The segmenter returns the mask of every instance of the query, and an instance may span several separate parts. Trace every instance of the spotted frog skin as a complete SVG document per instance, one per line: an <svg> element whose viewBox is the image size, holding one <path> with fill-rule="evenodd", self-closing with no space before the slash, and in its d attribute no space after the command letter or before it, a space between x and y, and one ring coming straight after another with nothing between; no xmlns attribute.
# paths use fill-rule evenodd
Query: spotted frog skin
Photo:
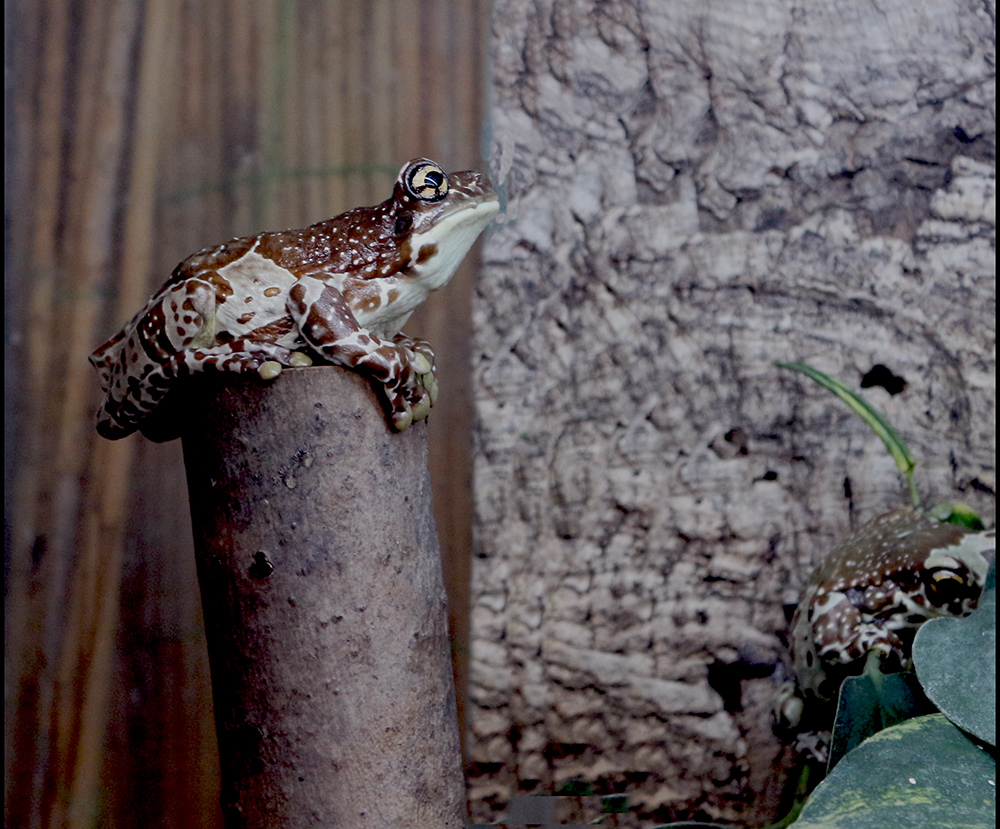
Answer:
<svg viewBox="0 0 1000 829"><path fill-rule="evenodd" d="M149 416L182 376L209 369L258 374L272 380L283 368L310 365L314 357L358 371L371 379L385 398L393 427L400 431L426 416L437 395L433 353L428 344L400 333L404 323L430 292L447 284L478 235L499 211L498 197L487 179L475 171L447 174L437 163L421 158L403 165L390 198L377 206L358 208L301 230L261 233L200 251L179 264L165 284L118 334L92 353L90 360L99 373L106 400L97 415L97 432L114 440L144 429ZM157 441L179 434L159 427Z"/></svg>
<svg viewBox="0 0 1000 829"><path fill-rule="evenodd" d="M868 652L875 652L900 669L909 665L913 634L924 621L936 617L965 615L975 607L989 566L983 552L995 549L995 532L969 533L953 524L945 524L906 508L879 516L836 547L814 573L793 616L791 629L793 666L801 694L828 701L835 695L844 676L860 672Z"/></svg>

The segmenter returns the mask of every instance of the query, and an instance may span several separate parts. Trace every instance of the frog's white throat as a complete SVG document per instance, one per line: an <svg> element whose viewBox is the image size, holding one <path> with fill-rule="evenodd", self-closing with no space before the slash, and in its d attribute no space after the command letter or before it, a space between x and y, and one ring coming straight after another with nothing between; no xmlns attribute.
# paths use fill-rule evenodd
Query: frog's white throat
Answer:
<svg viewBox="0 0 1000 829"><path fill-rule="evenodd" d="M477 238L499 210L499 202L494 198L468 202L441 217L423 232L413 232L410 240L412 253L409 266L394 287L397 295L390 305L383 303L377 311L365 313L355 309L355 315L359 323L380 337L390 338L400 331L412 313L427 297L429 293L446 285Z"/></svg>
<svg viewBox="0 0 1000 829"><path fill-rule="evenodd" d="M418 283L429 292L443 287L452 277L463 259L479 235L498 212L499 204L496 198L485 200L470 200L440 218L424 231L415 231L410 239L412 251L408 280Z"/></svg>

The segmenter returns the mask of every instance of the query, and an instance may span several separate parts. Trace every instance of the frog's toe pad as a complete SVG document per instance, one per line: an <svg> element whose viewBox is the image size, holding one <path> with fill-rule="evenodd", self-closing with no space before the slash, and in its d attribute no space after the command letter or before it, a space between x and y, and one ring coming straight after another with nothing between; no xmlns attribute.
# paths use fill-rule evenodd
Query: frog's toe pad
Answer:
<svg viewBox="0 0 1000 829"><path fill-rule="evenodd" d="M413 417L410 409L395 411L391 414L393 428L398 432L402 432L409 428L413 421Z"/></svg>
<svg viewBox="0 0 1000 829"><path fill-rule="evenodd" d="M773 712L773 722L776 727L793 730L797 728L801 721L804 708L804 701L800 695L794 681L786 681L781 686L775 696Z"/></svg>
<svg viewBox="0 0 1000 829"><path fill-rule="evenodd" d="M258 371L259 376L264 380L269 381L274 379L282 372L282 367L279 362L272 360L265 361L259 366Z"/></svg>
<svg viewBox="0 0 1000 829"><path fill-rule="evenodd" d="M429 395L424 395L420 401L411 407L411 412L413 422L423 420L428 416L432 403Z"/></svg>
<svg viewBox="0 0 1000 829"><path fill-rule="evenodd" d="M412 363L414 371L421 376L429 374L432 372L432 365L430 360L425 355L418 351L412 352L413 356Z"/></svg>
<svg viewBox="0 0 1000 829"><path fill-rule="evenodd" d="M419 376L421 383L426 391L429 398L429 405L432 406L436 404L439 392L439 387L434 373L428 373Z"/></svg>
<svg viewBox="0 0 1000 829"><path fill-rule="evenodd" d="M307 367L313 365L313 359L307 354L303 352L293 352L289 360L291 367Z"/></svg>

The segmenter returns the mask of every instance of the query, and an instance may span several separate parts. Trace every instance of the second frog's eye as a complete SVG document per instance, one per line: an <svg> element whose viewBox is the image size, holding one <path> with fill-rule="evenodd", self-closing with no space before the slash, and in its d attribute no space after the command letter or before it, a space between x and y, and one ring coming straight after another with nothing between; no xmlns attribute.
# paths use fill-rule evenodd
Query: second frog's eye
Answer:
<svg viewBox="0 0 1000 829"><path fill-rule="evenodd" d="M947 569L936 569L925 572L925 581L927 594L933 607L945 607L964 598L970 597L970 585L962 573Z"/></svg>
<svg viewBox="0 0 1000 829"><path fill-rule="evenodd" d="M428 161L423 161L414 165L405 177L406 188L410 195L421 200L431 202L438 201L444 198L448 191L448 180L446 174L438 165Z"/></svg>

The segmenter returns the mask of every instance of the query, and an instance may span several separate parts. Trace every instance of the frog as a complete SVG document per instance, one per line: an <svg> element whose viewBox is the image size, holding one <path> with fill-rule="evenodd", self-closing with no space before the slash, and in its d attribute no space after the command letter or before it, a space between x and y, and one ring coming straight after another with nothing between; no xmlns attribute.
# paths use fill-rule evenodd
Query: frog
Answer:
<svg viewBox="0 0 1000 829"><path fill-rule="evenodd" d="M228 371L274 381L285 368L305 368L318 361L341 366L367 376L383 399L392 429L400 432L426 417L438 396L434 352L428 342L402 334L403 325L430 293L447 285L476 239L499 213L499 198L488 178L475 170L449 173L428 158L415 158L401 167L389 199L375 206L356 208L303 229L259 233L200 250L179 263L164 284L119 332L93 352L89 359L99 374L104 399L95 419L98 434L113 441L139 431L157 441L178 437L180 426L152 426L154 412L185 376L208 371Z"/></svg>
<svg viewBox="0 0 1000 829"><path fill-rule="evenodd" d="M976 607L989 566L988 556L995 556L995 531L973 532L905 507L881 514L836 546L813 572L791 621L790 640L794 680L784 684L775 703L777 724L793 728L799 724L806 703L832 703L845 676L862 672L868 654L876 654L884 670L905 670L910 668L913 638L920 625L932 618L967 615Z"/></svg>

